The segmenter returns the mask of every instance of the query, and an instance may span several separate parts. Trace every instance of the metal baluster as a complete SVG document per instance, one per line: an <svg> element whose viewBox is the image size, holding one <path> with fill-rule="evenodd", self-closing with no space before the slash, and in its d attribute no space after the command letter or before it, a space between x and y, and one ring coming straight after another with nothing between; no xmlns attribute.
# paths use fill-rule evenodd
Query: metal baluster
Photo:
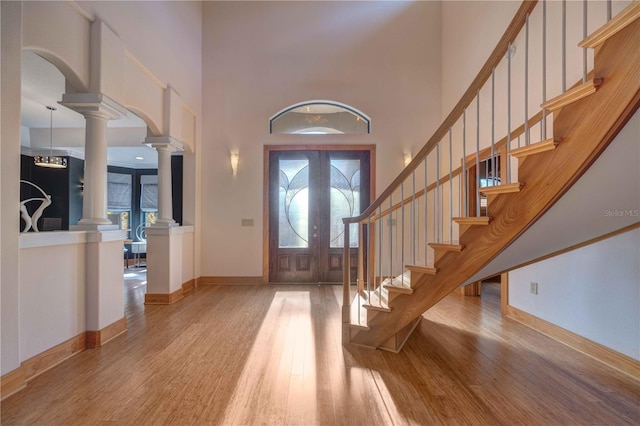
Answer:
<svg viewBox="0 0 640 426"><path fill-rule="evenodd" d="M525 90L524 96L525 130L525 145L528 146L530 142L529 126L528 119L528 73L529 51L529 16L528 12L526 16L525 31Z"/></svg>
<svg viewBox="0 0 640 426"><path fill-rule="evenodd" d="M393 210L392 195L390 195L389 216L389 277L391 284L393 277L393 229L392 231L393 225ZM380 288L380 296L382 292L382 288Z"/></svg>
<svg viewBox="0 0 640 426"><path fill-rule="evenodd" d="M566 0L562 0L562 93L566 92L566 32Z"/></svg>
<svg viewBox="0 0 640 426"><path fill-rule="evenodd" d="M476 216L480 218L480 168L479 164L480 148L479 149L480 143L480 93L478 89L477 91L476 102L477 106L476 129Z"/></svg>
<svg viewBox="0 0 640 426"><path fill-rule="evenodd" d="M368 217L367 234L367 245L366 256L367 260L366 265L367 276L366 285L369 298L371 293L372 279L373 272L371 267L372 263L371 254L376 252L372 250L370 243L371 243L371 233L372 229L371 224L371 216Z"/></svg>
<svg viewBox="0 0 640 426"><path fill-rule="evenodd" d="M611 0L607 0L606 4L607 6L607 21L611 20L612 16L612 2Z"/></svg>
<svg viewBox="0 0 640 426"><path fill-rule="evenodd" d="M428 239L428 167L427 163L428 161L428 157L425 157L424 160L424 258L425 266L427 265L428 257L427 249Z"/></svg>
<svg viewBox="0 0 640 426"><path fill-rule="evenodd" d="M415 169L412 173L412 191L411 214L411 232L412 254L412 264L416 264L416 234L417 236L416 227L416 216L415 212L416 202L415 204L416 195L415 182L416 184ZM419 215L419 209L418 212Z"/></svg>
<svg viewBox="0 0 640 426"><path fill-rule="evenodd" d="M463 155L462 168L463 200L464 210L461 216L466 217L468 216L468 205L467 200L468 194L467 187L468 181L466 167L466 107L463 110Z"/></svg>
<svg viewBox="0 0 640 426"><path fill-rule="evenodd" d="M359 290L360 288L359 278L356 273L356 296L353 300L358 300L357 307L357 312L358 317L357 324L360 324L361 318L361 309L362 303L360 303L361 294ZM349 243L349 238L348 234L350 230L351 224L345 224L345 242L344 246L349 247L350 241ZM350 280L351 270L350 272L351 267L350 263L343 265L346 270L347 266L349 270L349 282ZM359 222L357 226L360 226ZM348 248L346 251L350 251Z"/></svg>
<svg viewBox="0 0 640 426"><path fill-rule="evenodd" d="M587 9L587 0L583 0L583 40L587 37L588 28L587 19L588 10ZM584 84L587 80L587 48L583 47L583 76L582 78Z"/></svg>
<svg viewBox="0 0 640 426"><path fill-rule="evenodd" d="M440 187L439 183L440 169L440 141L436 145L436 188L435 197L436 195L435 204L435 220L436 242L441 242L440 223L441 219L440 196Z"/></svg>
<svg viewBox="0 0 640 426"><path fill-rule="evenodd" d="M489 172L489 168L490 160L488 159L484 161L485 176L485 180L488 187L490 173ZM485 215L486 213L486 208L485 210ZM493 183L492 180L491 182Z"/></svg>
<svg viewBox="0 0 640 426"><path fill-rule="evenodd" d="M490 150L491 166L491 179L492 185L495 185L496 164L495 159L495 101L495 66L492 70L491 85L492 96L491 101L491 146ZM487 216L488 214L488 205L487 207Z"/></svg>
<svg viewBox="0 0 640 426"><path fill-rule="evenodd" d="M542 102L545 103L547 99L546 96L546 0L543 0L542 7L543 18L542 25ZM546 136L547 132L546 127L547 119L546 115L547 115L546 107L542 109L541 134L540 141L546 140Z"/></svg>
<svg viewBox="0 0 640 426"><path fill-rule="evenodd" d="M400 185L401 193L401 233L401 262L400 271L402 272L404 268L405 235L405 210L404 187L404 181ZM404 275L402 275L402 286L404 286Z"/></svg>
<svg viewBox="0 0 640 426"><path fill-rule="evenodd" d="M450 126L449 133L449 202L449 213L450 218L449 229L449 236L450 236L449 240L452 244L453 240L453 224L452 226L453 220L453 185L452 162L452 129Z"/></svg>
<svg viewBox="0 0 640 426"><path fill-rule="evenodd" d="M511 43L509 43L507 62L508 66L507 79L508 79L507 96L507 143L506 147L507 161L507 168L506 172L507 176L507 183L511 183L511 163L509 155L510 151L511 143L511 84Z"/></svg>
<svg viewBox="0 0 640 426"><path fill-rule="evenodd" d="M343 310L343 322L350 323L352 322L351 313L351 307L356 298L351 298L350 264L350 258L349 251L350 253L349 231L349 224L344 222L343 227L344 236L343 259L343 305L342 303L343 308L348 308ZM359 293L357 299L358 307L358 316L360 316L360 306Z"/></svg>
<svg viewBox="0 0 640 426"><path fill-rule="evenodd" d="M383 223L384 219L382 215L382 206L379 206L378 217L379 238L379 243L378 247L379 251L379 260L378 265L380 284L382 283L383 279L382 271L383 251ZM375 293L375 287L374 290Z"/></svg>

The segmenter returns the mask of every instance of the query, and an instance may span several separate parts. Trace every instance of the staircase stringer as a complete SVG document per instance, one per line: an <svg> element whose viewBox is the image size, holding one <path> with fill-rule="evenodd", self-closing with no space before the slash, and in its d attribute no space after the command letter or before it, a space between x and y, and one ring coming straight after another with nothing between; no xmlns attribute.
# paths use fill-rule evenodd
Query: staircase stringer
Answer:
<svg viewBox="0 0 640 426"><path fill-rule="evenodd" d="M470 227L461 237L460 244L466 248L460 252L449 252L442 255L435 266L439 270L435 276L423 276L416 285L412 282L413 295L396 299L392 312L374 317L368 325L371 330L358 333L351 341L356 344L372 347L380 347L399 330L407 326L424 312L470 278L506 248L549 209L584 173L606 148L637 110L640 104L640 53L637 48L640 44L640 21L636 21L603 44L596 53L594 73L598 78L604 78L604 83L597 92L570 105L555 113L554 138L562 138L563 142L557 149L532 156L520 163L519 180L526 183L520 192L499 195L490 201L489 212L493 219L488 226Z"/></svg>

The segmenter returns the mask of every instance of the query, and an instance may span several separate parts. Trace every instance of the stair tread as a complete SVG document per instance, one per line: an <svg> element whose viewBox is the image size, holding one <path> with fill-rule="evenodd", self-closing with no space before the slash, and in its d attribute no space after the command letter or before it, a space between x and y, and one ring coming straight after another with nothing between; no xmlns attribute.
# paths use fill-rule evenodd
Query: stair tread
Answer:
<svg viewBox="0 0 640 426"><path fill-rule="evenodd" d="M429 246L434 249L438 249L442 250L458 252L462 251L464 247L456 242L445 242L441 243L428 243Z"/></svg>
<svg viewBox="0 0 640 426"><path fill-rule="evenodd" d="M510 149L509 155L514 156L512 157L520 158L539 153L548 151L556 148L560 140L551 138L546 140L511 150Z"/></svg>
<svg viewBox="0 0 640 426"><path fill-rule="evenodd" d="M392 291L404 294L413 294L413 289L409 287L390 284L387 284L383 287L389 291Z"/></svg>
<svg viewBox="0 0 640 426"><path fill-rule="evenodd" d="M486 195L493 194L498 194L518 192L525 184L519 182L494 186L484 187L480 188L480 192Z"/></svg>
<svg viewBox="0 0 640 426"><path fill-rule="evenodd" d="M592 94L596 92L598 88L603 82L603 78L594 78L587 81L568 90L564 93L549 100L541 105L541 108L551 111L555 111L565 106Z"/></svg>
<svg viewBox="0 0 640 426"><path fill-rule="evenodd" d="M420 265L406 265L405 267L410 271L415 272L419 272L431 275L435 275L437 272L437 268L428 266Z"/></svg>
<svg viewBox="0 0 640 426"><path fill-rule="evenodd" d="M640 2L634 1L609 21L587 37L578 44L579 47L594 48L600 45L631 23L640 18Z"/></svg>
<svg viewBox="0 0 640 426"><path fill-rule="evenodd" d="M384 312L391 312L391 308L388 307L384 304L380 305L365 303L363 307L368 310L374 310Z"/></svg>
<svg viewBox="0 0 640 426"><path fill-rule="evenodd" d="M454 216L453 221L459 224L470 225L487 225L491 222L491 218L487 216L478 216L476 217L455 217Z"/></svg>

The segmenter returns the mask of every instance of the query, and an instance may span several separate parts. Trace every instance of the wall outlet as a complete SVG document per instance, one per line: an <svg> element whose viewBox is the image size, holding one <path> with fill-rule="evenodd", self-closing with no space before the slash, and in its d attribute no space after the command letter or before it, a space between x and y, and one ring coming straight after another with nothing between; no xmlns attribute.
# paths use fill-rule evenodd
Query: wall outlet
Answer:
<svg viewBox="0 0 640 426"><path fill-rule="evenodd" d="M241 226L246 227L250 227L254 226L254 220L252 219L241 219Z"/></svg>
<svg viewBox="0 0 640 426"><path fill-rule="evenodd" d="M536 295L538 294L538 283L536 282L530 282L530 293Z"/></svg>

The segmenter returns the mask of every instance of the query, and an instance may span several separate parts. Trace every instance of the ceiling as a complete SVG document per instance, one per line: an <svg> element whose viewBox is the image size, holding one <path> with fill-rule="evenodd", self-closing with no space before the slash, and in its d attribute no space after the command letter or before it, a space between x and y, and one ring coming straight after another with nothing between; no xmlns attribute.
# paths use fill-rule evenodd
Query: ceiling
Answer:
<svg viewBox="0 0 640 426"><path fill-rule="evenodd" d="M45 59L30 51L23 51L22 62L21 148L26 153L34 155L50 149L50 143L58 154L84 158L85 120L82 115L58 103L65 92L65 78L59 70ZM147 127L143 120L129 111L128 117L108 121L107 139L108 147L108 164L133 168L157 168L157 152L152 148L142 145L147 134ZM58 109L52 112L45 107L52 106ZM53 132L51 132L51 122L53 127Z"/></svg>

